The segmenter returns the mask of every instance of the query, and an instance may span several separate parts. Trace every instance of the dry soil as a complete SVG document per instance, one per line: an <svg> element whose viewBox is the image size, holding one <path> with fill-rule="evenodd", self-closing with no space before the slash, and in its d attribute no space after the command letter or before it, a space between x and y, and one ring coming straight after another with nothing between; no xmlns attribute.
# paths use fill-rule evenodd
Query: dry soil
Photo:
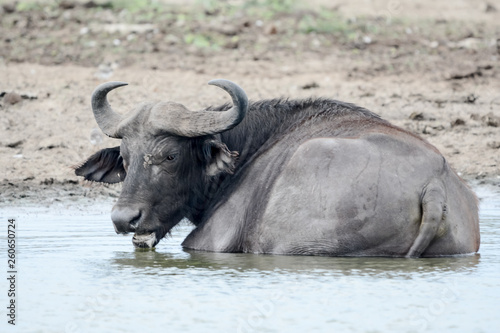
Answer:
<svg viewBox="0 0 500 333"><path fill-rule="evenodd" d="M0 204L5 205L17 201L49 202L69 197L115 195L119 192L119 185L109 186L82 183L73 173L71 168L99 149L119 144L116 140L104 137L98 129L89 106L90 94L97 85L106 81L127 81L130 85L110 94L110 101L116 110L127 111L135 104L148 99L173 100L195 109L228 101L227 95L205 83L214 78L225 78L239 83L253 100L278 97L299 98L313 96L329 97L366 107L392 122L424 137L439 149L461 176L470 181L500 185L500 3L496 1L369 1L294 1L261 0L257 1L139 1L135 8L118 1L0 2Z"/></svg>

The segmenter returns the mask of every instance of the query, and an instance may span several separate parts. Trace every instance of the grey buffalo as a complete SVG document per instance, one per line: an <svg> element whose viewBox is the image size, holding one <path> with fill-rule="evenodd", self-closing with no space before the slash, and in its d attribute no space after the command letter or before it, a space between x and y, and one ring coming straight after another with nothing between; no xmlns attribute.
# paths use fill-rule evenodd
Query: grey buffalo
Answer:
<svg viewBox="0 0 500 333"><path fill-rule="evenodd" d="M76 168L76 174L90 181L109 183L123 182L121 194L110 214L117 233L134 233L132 240L136 247L153 248L184 217L196 226L182 243L185 248L206 251L298 255L420 257L473 253L479 250L478 202L475 195L453 170L437 149L425 140L382 119L374 113L352 104L322 98L297 100L277 99L248 102L246 94L238 85L226 80L213 80L209 84L223 88L230 96L233 103L194 112L174 102L145 102L126 115L115 112L107 101L107 93L126 83L108 82L97 87L92 96L91 103L96 122L106 135L122 140L120 146L99 151Z"/></svg>

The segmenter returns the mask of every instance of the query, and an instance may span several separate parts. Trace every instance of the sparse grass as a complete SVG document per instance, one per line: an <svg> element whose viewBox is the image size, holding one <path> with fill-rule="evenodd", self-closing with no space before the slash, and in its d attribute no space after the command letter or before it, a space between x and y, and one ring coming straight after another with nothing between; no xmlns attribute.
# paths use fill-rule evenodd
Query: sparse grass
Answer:
<svg viewBox="0 0 500 333"><path fill-rule="evenodd" d="M184 36L184 41L188 44L194 45L195 46L199 48L210 48L212 45L210 38L204 35L200 34L194 34L190 33Z"/></svg>
<svg viewBox="0 0 500 333"><path fill-rule="evenodd" d="M336 12L332 11L324 10L318 13L312 13L304 15L301 19L298 24L298 32L309 34L310 33L333 34L337 34L348 35L352 31L353 27L347 23L347 21Z"/></svg>
<svg viewBox="0 0 500 333"><path fill-rule="evenodd" d="M58 4L54 2L51 4L45 4L40 2L30 1L21 1L17 4L16 9L18 11L22 11L20 12L27 11L31 11L42 10L43 8L50 7L54 7Z"/></svg>
<svg viewBox="0 0 500 333"><path fill-rule="evenodd" d="M152 11L157 10L161 8L161 4L157 1L153 0L110 0L108 4L110 8L120 10L127 10L132 13L136 13L140 11Z"/></svg>
<svg viewBox="0 0 500 333"><path fill-rule="evenodd" d="M98 30L80 34L68 33L63 44L54 32L67 26L67 20L62 19L66 9L59 5L61 1L19 0L16 13L6 16L0 20L0 29L11 32L12 42L4 48L3 56L7 59L23 61L34 51L37 45L42 48L49 47L41 44L42 35L54 41L51 47L68 56L61 59L75 59L82 62L81 50L88 50L91 42L107 39L118 39L122 42L119 46L108 42L92 52L103 53L111 49L115 53L120 53L124 56L155 50L161 52L169 48L190 52L195 48L207 53L230 49L243 49L246 54L257 54L293 48L297 52L304 51L319 52L327 46L335 45L358 54L378 45L390 56L395 56L404 48L420 48L430 40L444 41L464 39L468 36L481 36L480 26L468 27L456 22L442 24L433 20L412 21L393 18L389 21L380 17L366 17L346 18L333 9L321 8L306 8L306 1L292 0L253 0L236 2L212 0L197 0L196 5L188 7L183 5L174 6L163 0L95 0L97 7L85 8L80 5L86 0L77 0L78 6L70 12L74 22L74 32L91 23L97 26L109 23L109 17L114 17L114 22L134 24L149 23L155 25L155 31L146 33L115 33L97 36ZM33 22L54 21L51 30L45 24L25 29L26 19L21 16L33 16ZM30 35L31 41L26 43L25 35Z"/></svg>
<svg viewBox="0 0 500 333"><path fill-rule="evenodd" d="M100 8L118 10L126 10L132 13L136 13L140 11L149 11L161 9L162 7L160 2L156 0L95 0L95 7ZM29 0L22 0L17 3L16 10L19 11L33 11L47 9L54 9L60 6L61 0L51 1ZM8 1L0 1L0 3L6 2ZM77 0L76 4L78 4Z"/></svg>
<svg viewBox="0 0 500 333"><path fill-rule="evenodd" d="M267 20L272 19L278 15L289 13L291 13L297 9L297 1L293 0L252 0L246 2L242 5L240 9L246 12L251 16L259 17L259 18Z"/></svg>

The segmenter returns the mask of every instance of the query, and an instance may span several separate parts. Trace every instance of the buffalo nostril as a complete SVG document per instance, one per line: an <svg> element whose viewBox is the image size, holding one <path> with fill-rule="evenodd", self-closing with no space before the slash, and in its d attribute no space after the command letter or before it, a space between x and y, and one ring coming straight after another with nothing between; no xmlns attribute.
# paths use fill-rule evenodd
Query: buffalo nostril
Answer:
<svg viewBox="0 0 500 333"><path fill-rule="evenodd" d="M140 210L127 207L115 207L112 212L111 218L115 227L115 231L118 233L126 233L130 232L135 231L139 223L142 214Z"/></svg>
<svg viewBox="0 0 500 333"><path fill-rule="evenodd" d="M141 216L142 215L140 211L139 211L137 215L131 220L130 220L129 224L131 228L135 230L137 226L139 223Z"/></svg>

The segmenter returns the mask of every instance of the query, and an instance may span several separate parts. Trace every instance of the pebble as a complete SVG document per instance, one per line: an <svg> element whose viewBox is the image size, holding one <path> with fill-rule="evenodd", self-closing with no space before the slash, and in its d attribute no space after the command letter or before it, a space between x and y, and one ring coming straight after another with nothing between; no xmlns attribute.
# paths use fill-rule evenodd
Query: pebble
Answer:
<svg viewBox="0 0 500 333"><path fill-rule="evenodd" d="M5 13L10 14L15 12L16 10L16 5L18 5L14 2L10 3L7 3L2 5L2 8Z"/></svg>
<svg viewBox="0 0 500 333"><path fill-rule="evenodd" d="M497 11L496 7L491 4L486 2L482 4L482 11L486 13L492 13L497 12Z"/></svg>
<svg viewBox="0 0 500 333"><path fill-rule="evenodd" d="M277 27L273 24L268 26L267 27L265 31L266 34L270 35L274 35L278 33L278 31Z"/></svg>
<svg viewBox="0 0 500 333"><path fill-rule="evenodd" d="M409 119L414 120L424 120L425 118L424 114L421 112L412 112L409 117Z"/></svg>
<svg viewBox="0 0 500 333"><path fill-rule="evenodd" d="M463 119L459 118L455 119L452 123L451 121L451 127L462 126L460 125L465 125L465 121Z"/></svg>
<svg viewBox="0 0 500 333"><path fill-rule="evenodd" d="M500 149L500 142L498 141L490 141L492 142L488 142L487 145L489 148L496 149Z"/></svg>
<svg viewBox="0 0 500 333"><path fill-rule="evenodd" d="M12 105L16 104L22 101L22 96L16 93L12 92L4 95L3 99L4 103Z"/></svg>
<svg viewBox="0 0 500 333"><path fill-rule="evenodd" d="M481 118L485 125L493 127L499 127L500 125L500 117L494 115L491 112Z"/></svg>

